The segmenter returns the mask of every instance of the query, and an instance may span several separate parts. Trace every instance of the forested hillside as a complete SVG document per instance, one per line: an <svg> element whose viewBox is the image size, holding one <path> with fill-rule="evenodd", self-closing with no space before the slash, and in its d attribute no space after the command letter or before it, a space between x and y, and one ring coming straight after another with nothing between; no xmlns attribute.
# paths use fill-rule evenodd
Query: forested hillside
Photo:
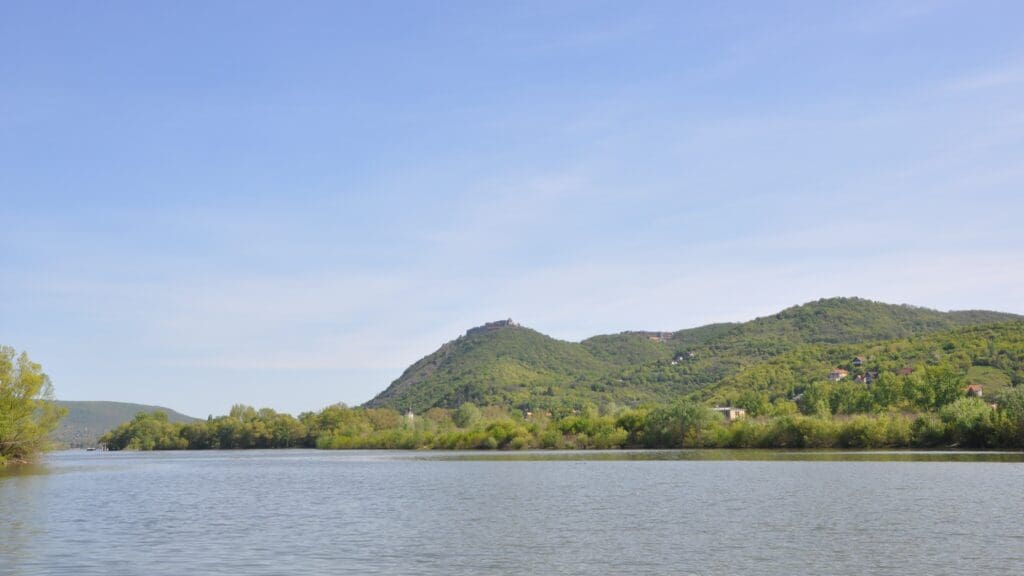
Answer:
<svg viewBox="0 0 1024 576"><path fill-rule="evenodd" d="M834 299L815 302L742 324L718 324L677 332L634 332L594 337L579 343L560 341L506 320L475 328L415 364L366 407L333 406L295 416L238 405L228 415L190 424L171 423L164 414L139 414L106 435L103 440L110 449L285 448L299 446L326 448L428 448L465 449L677 447L829 448L927 447L1024 448L1024 318L989 312L943 312L853 299ZM713 405L729 405L747 412L734 415L735 409L715 410Z"/></svg>
<svg viewBox="0 0 1024 576"><path fill-rule="evenodd" d="M857 298L833 298L790 308L773 315L742 323L715 324L671 333L637 332L598 336L576 343L557 340L516 324L494 323L486 329L474 329L412 365L387 389L366 405L419 412L432 407L454 408L465 402L516 407L525 410L578 408L588 404L637 406L646 403L666 403L724 381L768 361L811 345L835 345L876 342L930 334L970 326L1020 320L1021 316L987 311L942 312L913 306L885 304Z"/></svg>
<svg viewBox="0 0 1024 576"><path fill-rule="evenodd" d="M764 413L772 402L797 399L807 413L823 412L822 402L826 402L831 413L858 413L890 408L919 411L927 411L936 407L937 400L931 391L939 378L945 379L947 394L960 397L967 385L981 385L982 396L997 402L1012 387L1024 383L1024 322L1016 321L939 332L906 338L858 344L826 345L801 345L788 352L743 370L700 392L698 398L725 404L733 404L749 409L753 414ZM840 370L831 379L832 370Z"/></svg>

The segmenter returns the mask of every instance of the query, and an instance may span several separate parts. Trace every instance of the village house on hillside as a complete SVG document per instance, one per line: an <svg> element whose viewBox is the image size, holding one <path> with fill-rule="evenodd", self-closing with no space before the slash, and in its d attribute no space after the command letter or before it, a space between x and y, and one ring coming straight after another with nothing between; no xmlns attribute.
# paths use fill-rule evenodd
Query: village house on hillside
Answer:
<svg viewBox="0 0 1024 576"><path fill-rule="evenodd" d="M980 384L971 384L966 387L965 392L967 397L983 398L983 386Z"/></svg>
<svg viewBox="0 0 1024 576"><path fill-rule="evenodd" d="M866 358L863 356L857 356L851 361L851 365L857 367L861 366L866 362Z"/></svg>
<svg viewBox="0 0 1024 576"><path fill-rule="evenodd" d="M878 378L878 371L867 371L862 375L857 375L853 380L858 383L870 384Z"/></svg>
<svg viewBox="0 0 1024 576"><path fill-rule="evenodd" d="M685 360L691 360L695 359L697 355L694 351L688 351L684 353L676 355L671 362L672 365L676 365Z"/></svg>
<svg viewBox="0 0 1024 576"><path fill-rule="evenodd" d="M746 410L741 408L731 407L715 407L714 410L719 413L725 418L726 422L732 422L746 417Z"/></svg>
<svg viewBox="0 0 1024 576"><path fill-rule="evenodd" d="M836 382L845 379L849 375L849 371L839 368L835 368L829 373L828 377L829 381Z"/></svg>

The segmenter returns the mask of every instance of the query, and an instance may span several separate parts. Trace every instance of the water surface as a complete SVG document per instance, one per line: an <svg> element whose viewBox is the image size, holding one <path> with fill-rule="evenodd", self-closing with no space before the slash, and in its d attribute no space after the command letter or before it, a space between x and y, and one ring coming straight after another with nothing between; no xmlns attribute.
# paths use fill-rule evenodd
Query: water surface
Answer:
<svg viewBox="0 0 1024 576"><path fill-rule="evenodd" d="M725 452L707 451L525 453L339 452L273 451L126 453L68 452L49 455L43 465L0 476L0 575L258 574L931 574L1024 573L1024 458L1020 453L797 452Z"/></svg>

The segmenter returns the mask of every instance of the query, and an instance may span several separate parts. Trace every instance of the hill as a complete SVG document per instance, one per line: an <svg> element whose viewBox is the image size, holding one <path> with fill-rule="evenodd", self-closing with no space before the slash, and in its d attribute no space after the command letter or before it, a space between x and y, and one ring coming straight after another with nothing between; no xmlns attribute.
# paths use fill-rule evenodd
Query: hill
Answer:
<svg viewBox="0 0 1024 576"><path fill-rule="evenodd" d="M420 412L435 406L455 407L465 402L493 405L525 405L535 403L540 396L546 404L567 401L568 389L579 383L592 381L614 369L615 365L591 354L579 344L557 340L509 321L502 321L469 330L465 335L443 345L435 352L416 362L383 392L367 403L367 407L385 407Z"/></svg>
<svg viewBox="0 0 1024 576"><path fill-rule="evenodd" d="M198 420L164 407L129 403L102 401L63 401L57 400L56 404L67 409L67 414L51 436L55 442L68 447L87 447L96 445L100 436L124 422L132 419L137 413L158 411L165 412L170 422L190 423Z"/></svg>
<svg viewBox="0 0 1024 576"><path fill-rule="evenodd" d="M388 407L419 412L432 407L455 407L464 402L512 406L523 409L552 409L577 408L587 403L636 405L649 402L664 402L705 389L755 366L808 345L858 344L912 337L978 325L1024 320L1022 316L988 311L943 312L914 306L885 304L857 298L831 298L800 305L749 322L714 324L670 333L637 331L591 337L579 343L558 340L505 320L475 328L412 365L382 393L366 404L370 407Z"/></svg>
<svg viewBox="0 0 1024 576"><path fill-rule="evenodd" d="M657 388L662 393L682 394L694 392L721 381L731 375L807 344L852 344L903 338L971 326L1022 320L1024 316L990 311L961 311L943 312L915 306L886 304L858 298L830 298L788 308L776 314L741 323L712 325L677 332L666 342L674 351L674 362L636 365L627 368L620 376L623 385L639 389Z"/></svg>
<svg viewBox="0 0 1024 576"><path fill-rule="evenodd" d="M768 403L781 399L799 399L813 387L834 395L833 401L848 403L837 412L854 412L871 411L873 406L856 404L872 401L868 393L879 394L881 389L905 391L909 402L913 387L922 379L942 368L956 383L956 391L970 384L982 385L985 398L996 402L1012 387L1024 384L1024 320L947 330L905 338L856 344L806 344L757 365L746 368L699 392L698 398L722 404L735 404L757 412ZM900 405L898 401L880 406ZM834 370L843 371L831 376Z"/></svg>

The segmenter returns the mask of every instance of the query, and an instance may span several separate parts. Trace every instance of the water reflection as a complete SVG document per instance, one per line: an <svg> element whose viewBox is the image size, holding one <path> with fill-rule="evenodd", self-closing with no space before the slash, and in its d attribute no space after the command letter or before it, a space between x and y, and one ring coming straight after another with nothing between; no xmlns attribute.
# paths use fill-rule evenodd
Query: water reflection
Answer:
<svg viewBox="0 0 1024 576"><path fill-rule="evenodd" d="M13 478L27 476L35 476L53 473L54 469L44 463L36 462L36 463L12 465L4 467L0 467L0 481L9 478Z"/></svg>
<svg viewBox="0 0 1024 576"><path fill-rule="evenodd" d="M1024 462L1024 452L962 451L816 451L806 450L792 451L770 450L613 450L609 451L537 451L515 452L451 452L417 453L416 457L429 460L456 461L816 461L839 462L1000 462L1019 463Z"/></svg>

